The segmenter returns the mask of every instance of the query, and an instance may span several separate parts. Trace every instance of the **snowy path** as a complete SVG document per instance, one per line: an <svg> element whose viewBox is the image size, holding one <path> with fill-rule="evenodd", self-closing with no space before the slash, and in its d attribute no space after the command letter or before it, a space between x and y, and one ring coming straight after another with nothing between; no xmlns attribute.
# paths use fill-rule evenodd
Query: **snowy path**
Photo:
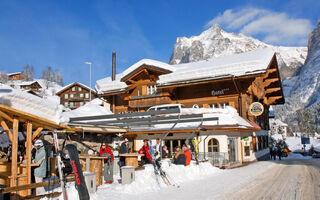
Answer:
<svg viewBox="0 0 320 200"><path fill-rule="evenodd" d="M253 199L286 199L295 200L302 199L315 200L320 199L320 159L286 159L288 160L276 161L275 165L269 170L265 173L257 177L249 183L237 191L224 195L223 198L218 199L244 199L248 200Z"/></svg>

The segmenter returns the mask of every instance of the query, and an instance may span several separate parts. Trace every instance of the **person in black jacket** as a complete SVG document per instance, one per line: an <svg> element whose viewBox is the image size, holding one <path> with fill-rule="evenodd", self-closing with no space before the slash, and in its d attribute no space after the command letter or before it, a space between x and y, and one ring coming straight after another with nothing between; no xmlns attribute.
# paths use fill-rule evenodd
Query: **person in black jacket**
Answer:
<svg viewBox="0 0 320 200"><path fill-rule="evenodd" d="M185 165L186 163L186 155L185 157L184 152L179 146L177 147L176 148L176 153L174 157L174 161L173 163L177 165Z"/></svg>
<svg viewBox="0 0 320 200"><path fill-rule="evenodd" d="M124 154L129 153L129 149L128 146L129 142L127 138L125 138L120 147L120 151L119 152L120 154ZM118 163L120 167L120 177L122 173L121 172L121 167L124 166L125 166L125 157L121 156L120 155L120 159Z"/></svg>
<svg viewBox="0 0 320 200"><path fill-rule="evenodd" d="M168 149L166 145L162 147L162 158L171 158L171 156Z"/></svg>

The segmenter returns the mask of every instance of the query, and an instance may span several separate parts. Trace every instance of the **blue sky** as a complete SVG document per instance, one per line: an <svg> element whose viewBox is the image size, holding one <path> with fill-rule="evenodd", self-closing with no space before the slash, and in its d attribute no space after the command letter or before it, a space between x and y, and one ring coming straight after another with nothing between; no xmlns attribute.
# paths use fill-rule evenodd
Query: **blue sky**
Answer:
<svg viewBox="0 0 320 200"><path fill-rule="evenodd" d="M111 59L112 51L117 51L117 74L141 59L148 58L168 62L170 57L177 37L198 35L214 23L219 23L225 31L243 33L274 45L301 46L306 46L308 35L316 25L319 18L320 0L302 0L283 1L270 0L266 1L260 0L237 1L165 0L158 1L146 0L41 0L0 0L0 70L9 73L20 71L27 64L34 66L36 78L40 77L43 70L48 66L60 72L63 76L65 84L77 81L89 85L89 67L83 63L87 61L92 62L92 74L93 86L97 80L111 75Z"/></svg>

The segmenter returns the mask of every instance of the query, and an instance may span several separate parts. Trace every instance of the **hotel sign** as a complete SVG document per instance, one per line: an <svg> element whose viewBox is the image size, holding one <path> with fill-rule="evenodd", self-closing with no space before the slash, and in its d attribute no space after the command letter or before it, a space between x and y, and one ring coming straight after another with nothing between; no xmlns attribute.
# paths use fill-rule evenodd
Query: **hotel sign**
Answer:
<svg viewBox="0 0 320 200"><path fill-rule="evenodd" d="M211 95L214 96L224 95L226 91L229 91L231 89L227 88L223 88L225 89L217 90L213 90L211 91Z"/></svg>
<svg viewBox="0 0 320 200"><path fill-rule="evenodd" d="M258 102L252 102L254 103L250 104L249 109L249 113L254 116L259 116L263 114L264 110L264 108L262 104Z"/></svg>

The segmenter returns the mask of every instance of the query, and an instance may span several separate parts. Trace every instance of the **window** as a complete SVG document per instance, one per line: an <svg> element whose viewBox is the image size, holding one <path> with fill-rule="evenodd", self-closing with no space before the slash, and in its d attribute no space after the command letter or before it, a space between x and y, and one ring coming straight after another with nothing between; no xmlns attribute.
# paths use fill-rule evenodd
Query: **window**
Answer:
<svg viewBox="0 0 320 200"><path fill-rule="evenodd" d="M64 102L64 106L67 107L69 106L69 103L68 102Z"/></svg>
<svg viewBox="0 0 320 200"><path fill-rule="evenodd" d="M82 88L80 87L78 87L78 91L82 91Z"/></svg>
<svg viewBox="0 0 320 200"><path fill-rule="evenodd" d="M156 94L157 93L157 89L156 85L151 85L147 86L147 94L149 95Z"/></svg>
<svg viewBox="0 0 320 200"><path fill-rule="evenodd" d="M209 140L208 145L208 152L219 152L219 143L217 139L212 138L212 139Z"/></svg>
<svg viewBox="0 0 320 200"><path fill-rule="evenodd" d="M89 98L89 93L85 93L85 98Z"/></svg>
<svg viewBox="0 0 320 200"><path fill-rule="evenodd" d="M72 91L76 91L76 87L72 87Z"/></svg>
<svg viewBox="0 0 320 200"><path fill-rule="evenodd" d="M225 107L229 105L229 103L221 103L220 106L220 108L227 108Z"/></svg>
<svg viewBox="0 0 320 200"><path fill-rule="evenodd" d="M69 97L69 95L68 94L64 94L64 99L68 99Z"/></svg>
<svg viewBox="0 0 320 200"><path fill-rule="evenodd" d="M84 97L84 93L79 93L79 97L82 98Z"/></svg>
<svg viewBox="0 0 320 200"><path fill-rule="evenodd" d="M84 104L84 102L80 102L80 106L83 106Z"/></svg>
<svg viewBox="0 0 320 200"><path fill-rule="evenodd" d="M75 106L75 102L70 102L70 107L74 107Z"/></svg>
<svg viewBox="0 0 320 200"><path fill-rule="evenodd" d="M209 104L209 108L219 108L218 104Z"/></svg>
<svg viewBox="0 0 320 200"><path fill-rule="evenodd" d="M74 99L73 98L76 96L74 94L70 94L70 98Z"/></svg>

